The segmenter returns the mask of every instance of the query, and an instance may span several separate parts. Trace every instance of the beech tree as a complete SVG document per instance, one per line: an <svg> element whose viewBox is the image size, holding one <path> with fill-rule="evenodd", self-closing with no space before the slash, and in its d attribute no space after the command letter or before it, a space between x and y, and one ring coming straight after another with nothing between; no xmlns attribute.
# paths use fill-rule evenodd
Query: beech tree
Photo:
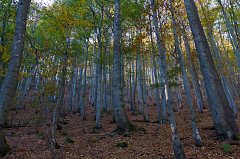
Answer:
<svg viewBox="0 0 240 159"><path fill-rule="evenodd" d="M163 75L163 83L165 92L166 102L167 100L167 105L169 112L170 118L170 122L172 133L172 144L175 157L176 158L185 158L185 154L182 147L179 137L177 132L176 123L174 116L172 105L172 96L171 91L169 87L167 72L166 57L166 51L165 51L161 41L162 40L159 33L157 18L155 5L154 0L151 0L151 5L153 13L153 20L155 28L155 33L157 38L158 52L161 58L161 66L160 66L162 77Z"/></svg>
<svg viewBox="0 0 240 159"><path fill-rule="evenodd" d="M212 58L210 49L204 32L201 24L196 6L193 0L185 0L185 5L188 17L196 47L203 75L208 98L209 105L211 110L216 133L218 137L223 139L236 137L238 130L233 112L231 108L224 92L223 87L218 74Z"/></svg>
<svg viewBox="0 0 240 159"><path fill-rule="evenodd" d="M5 113L6 109L10 107L13 103L12 101L13 101L16 91L17 85L17 80L19 73L21 65L22 60L24 43L26 30L27 17L30 6L31 0L20 0L18 3L17 15L16 20L16 25L14 39L13 39L11 55L7 73L4 81L1 88L0 99L0 156L4 156L5 155L9 152L10 148L7 144L4 133L5 117Z"/></svg>
<svg viewBox="0 0 240 159"><path fill-rule="evenodd" d="M112 102L114 110L114 118L116 122L117 126L117 131L121 133L123 133L127 131L132 131L134 128L132 124L129 121L126 114L123 103L122 89L121 86L121 64L122 66L121 59L121 24L120 20L121 20L120 0L115 0L114 3L115 8L114 17L114 32L113 30L114 36L114 48L113 52L114 54L113 77L113 102Z"/></svg>
<svg viewBox="0 0 240 159"><path fill-rule="evenodd" d="M0 76L1 89L0 96L0 157L8 154L10 148L7 143L12 140L12 136L5 137L4 128L8 126L7 133L15 126L19 127L23 126L36 128L38 132L44 131L42 140L48 142L47 148L51 153L53 159L63 152L55 149L65 150L64 146L69 140L71 134L68 129L74 121L74 129L84 132L82 136L77 136L74 140L81 138L88 140L89 133L96 133L96 138L105 142L104 137L122 135L126 137L141 133L143 135L152 133L156 126L156 135L171 136L171 144L173 153L168 155L180 159L189 157L189 151L184 151L184 147L189 148L183 135L192 136L195 146L203 146L204 142L210 142L205 130L210 126L214 127L217 137L225 143L237 141L239 130L237 121L240 95L239 70L239 26L238 21L240 13L238 9L239 5L238 1L229 0L225 1L215 0L167 0L139 0L135 1L123 0L106 1L102 0L57 0L46 6L39 1L19 0L18 4L10 0L1 0L0 5ZM31 116L31 121L26 124L19 118ZM202 123L212 115L212 122ZM132 140L126 139L128 144L132 144ZM18 12L15 17L16 7ZM10 157L15 155L11 152ZM11 22L15 20L15 25ZM203 152L199 150L195 153ZM22 115L14 115L18 113Z"/></svg>

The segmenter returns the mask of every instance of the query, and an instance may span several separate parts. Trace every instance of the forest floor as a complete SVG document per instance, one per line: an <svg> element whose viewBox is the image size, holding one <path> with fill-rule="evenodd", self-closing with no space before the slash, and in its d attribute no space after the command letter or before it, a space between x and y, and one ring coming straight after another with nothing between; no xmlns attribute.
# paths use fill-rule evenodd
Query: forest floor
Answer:
<svg viewBox="0 0 240 159"><path fill-rule="evenodd" d="M61 124L63 130L57 130L57 140L61 147L60 149L56 150L56 156L61 159L76 159L80 158L93 159L132 159L136 158L140 159L144 158L151 159L161 158L164 159L173 158L173 153L171 145L171 131L169 125L161 125L158 130L157 115L157 106L149 106L149 114L150 122L143 122L143 118L142 115L132 115L127 111L132 124L145 128L146 131L133 132L125 135L114 135L111 133L115 128L116 124L112 123L112 115L109 113L102 113L102 129L94 131L95 121L94 109L90 106L86 107L87 120L83 121L80 119L79 114L71 114L67 115L65 123ZM21 109L18 113L12 111L13 123L17 123L21 125L5 129L7 140L12 150L4 159L11 159L15 158L20 159L44 159L51 158L51 152L49 146L49 136L50 128L46 124L42 124L41 113L35 109L34 107ZM188 108L186 112L182 109L175 113L179 135L187 158L192 159L221 159L230 158L235 159L240 158L240 145L229 145L217 140L215 134L209 110L205 108L204 113L196 113L197 117L197 123L204 145L203 147L195 147L191 132L191 120ZM238 125L240 128L240 119L238 119ZM117 147L121 142L123 147Z"/></svg>

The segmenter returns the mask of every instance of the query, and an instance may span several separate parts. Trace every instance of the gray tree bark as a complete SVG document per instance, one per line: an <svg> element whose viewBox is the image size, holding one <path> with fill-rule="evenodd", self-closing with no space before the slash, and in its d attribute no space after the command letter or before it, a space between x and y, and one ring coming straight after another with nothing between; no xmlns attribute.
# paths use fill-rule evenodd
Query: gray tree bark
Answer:
<svg viewBox="0 0 240 159"><path fill-rule="evenodd" d="M235 47L234 52L237 62L239 71L240 69L240 46L239 42L240 43L237 38L236 34L234 33L234 29L232 25L231 24L226 12L225 11L224 6L222 4L221 0L217 0L220 6L225 22L229 32L232 38L233 47Z"/></svg>
<svg viewBox="0 0 240 159"><path fill-rule="evenodd" d="M113 98L112 103L114 110L114 116L117 127L117 131L120 133L123 133L127 131L131 131L133 128L133 126L129 121L126 114L123 103L122 91L121 84L121 36L121 29L120 24L121 26L120 17L120 0L114 0L115 9L114 18L114 31L113 29L114 35L114 49L113 51L114 55L113 74Z"/></svg>
<svg viewBox="0 0 240 159"><path fill-rule="evenodd" d="M17 86L17 80L19 73L20 68L21 66L23 51L24 45L24 41L26 30L27 16L29 11L31 0L20 0L18 3L15 32L13 41L12 46L12 48L10 60L8 67L8 72L7 70L6 76L1 88L0 99L0 156L4 156L8 153L10 149L6 141L3 128L4 128L5 118L5 114L6 108L10 107L13 103L13 99L15 95Z"/></svg>
<svg viewBox="0 0 240 159"><path fill-rule="evenodd" d="M191 76L194 89L197 100L197 103L199 112L203 112L204 104L203 97L201 89L199 82L199 78L197 74L196 68L194 63L193 58L191 54L191 51L189 41L186 34L185 29L182 30L183 38L183 39L185 47L188 63Z"/></svg>
<svg viewBox="0 0 240 159"><path fill-rule="evenodd" d="M88 53L89 43L87 40L86 45L86 56L85 54L86 58L85 59L84 70L83 77L84 75L83 80L83 85L82 92L81 105L81 109L80 113L81 111L80 115L82 120L86 120L85 111L85 100L86 94L87 82L86 77L87 79L87 74L88 58Z"/></svg>
<svg viewBox="0 0 240 159"><path fill-rule="evenodd" d="M169 87L167 71L166 58L166 52L161 41L160 34L158 29L158 25L156 11L155 4L154 0L151 0L151 6L153 14L153 19L155 30L156 38L157 36L158 53L161 57L161 66L160 64L161 71L163 78L163 82L165 93L166 100L167 102L168 112L170 116L170 122L172 133L172 144L175 158L178 159L183 159L185 158L185 154L181 143L178 135L177 130L176 123L172 106L172 98L171 91Z"/></svg>
<svg viewBox="0 0 240 159"><path fill-rule="evenodd" d="M177 25L176 22L172 4L172 0L169 0L170 4L170 11L172 15L172 26L174 35L175 47L176 51L178 55L179 60L182 74L183 79L184 89L186 93L188 104L191 114L192 121L191 119L192 127L192 134L195 141L195 145L200 147L203 145L202 140L199 133L198 129L196 125L196 117L194 108L192 99L191 92L188 79L187 76L187 72L186 72L184 60L181 49L180 48L180 44L178 38L176 26Z"/></svg>
<svg viewBox="0 0 240 159"><path fill-rule="evenodd" d="M8 41L7 40L7 35L6 37L8 23L8 19L10 14L10 10L12 2L12 0L8 0L7 6L6 7L2 7L2 8L4 11L4 13L1 26L2 27L0 37L0 47L1 45L0 54L0 87L1 87L3 80L4 75L3 73L6 68L4 67L6 67L3 61L2 62L2 57L5 51L5 47L6 47Z"/></svg>
<svg viewBox="0 0 240 159"><path fill-rule="evenodd" d="M193 0L184 0L188 18L192 32L200 63L201 69L202 71L209 104L217 136L222 139L231 138L236 137L238 129L236 123L235 117L226 97L224 91L222 84L214 64L209 46L199 18L198 11Z"/></svg>
<svg viewBox="0 0 240 159"><path fill-rule="evenodd" d="M143 79L142 66L140 59L140 49L139 47L141 46L137 46L136 58L136 62L137 76L137 87L138 97L139 111L142 116L144 113L143 98L143 86L142 88L143 84L142 86Z"/></svg>
<svg viewBox="0 0 240 159"><path fill-rule="evenodd" d="M160 87L158 80L159 82L158 77L157 71L156 56L156 50L154 46L152 31L152 26L150 21L150 35L151 39L150 38L151 42L152 51L153 69L154 74L155 88L154 86L155 94L155 102L157 106L158 110L158 121L160 124L161 120L161 109L160 96L159 85ZM150 20L150 16L149 19Z"/></svg>

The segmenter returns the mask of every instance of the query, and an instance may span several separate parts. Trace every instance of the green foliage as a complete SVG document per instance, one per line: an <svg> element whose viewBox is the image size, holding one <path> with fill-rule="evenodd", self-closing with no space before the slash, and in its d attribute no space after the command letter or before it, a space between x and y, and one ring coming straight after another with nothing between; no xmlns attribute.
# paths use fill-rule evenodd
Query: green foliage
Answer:
<svg viewBox="0 0 240 159"><path fill-rule="evenodd" d="M66 136L64 142L68 144L70 144L74 143L74 140L72 139L68 136Z"/></svg>
<svg viewBox="0 0 240 159"><path fill-rule="evenodd" d="M179 83L177 81L171 80L173 81L169 81L169 87L172 88L179 86Z"/></svg>
<svg viewBox="0 0 240 159"><path fill-rule="evenodd" d="M231 145L229 144L224 143L222 146L222 151L226 154L227 154L231 153L231 149L232 149Z"/></svg>
<svg viewBox="0 0 240 159"><path fill-rule="evenodd" d="M63 131L60 132L62 136L67 136L69 134L67 132Z"/></svg>
<svg viewBox="0 0 240 159"><path fill-rule="evenodd" d="M11 46L14 34L15 28L15 23L12 22L15 21L16 14L16 3L13 3L9 0L1 0L0 3L0 43L0 62L3 62L4 65L7 65L9 61L10 58ZM3 73L5 74L5 69Z"/></svg>
<svg viewBox="0 0 240 159"><path fill-rule="evenodd" d="M155 83L153 84L152 85L151 83L150 88L160 88L162 86L163 88L163 83Z"/></svg>
<svg viewBox="0 0 240 159"><path fill-rule="evenodd" d="M219 15L220 11L220 7L218 6L213 7L212 3L211 5L210 2L205 2L207 3L203 3L199 6L201 6L200 9L201 7L200 12L201 17L202 15L202 24L204 27L208 27L212 28L216 20L218 20L220 13Z"/></svg>
<svg viewBox="0 0 240 159"><path fill-rule="evenodd" d="M128 143L126 142L120 142L116 144L116 147L121 148L127 148L128 147Z"/></svg>
<svg viewBox="0 0 240 159"><path fill-rule="evenodd" d="M166 73L168 74L168 78L171 80L172 79L177 79L177 77L181 72L181 68L178 66L172 68Z"/></svg>
<svg viewBox="0 0 240 159"><path fill-rule="evenodd" d="M38 139L42 139L43 141L45 138L45 137L43 133L38 132L37 134L36 134Z"/></svg>
<svg viewBox="0 0 240 159"><path fill-rule="evenodd" d="M239 135L236 137L239 142L240 140L240 135Z"/></svg>

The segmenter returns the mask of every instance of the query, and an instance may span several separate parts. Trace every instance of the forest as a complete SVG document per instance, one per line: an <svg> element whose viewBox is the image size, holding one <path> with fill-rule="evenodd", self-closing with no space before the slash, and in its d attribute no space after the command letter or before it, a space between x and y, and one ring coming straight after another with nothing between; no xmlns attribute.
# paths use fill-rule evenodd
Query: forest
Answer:
<svg viewBox="0 0 240 159"><path fill-rule="evenodd" d="M235 159L240 158L240 10L240 0L54 0L0 0L0 153L0 158L7 159L116 159L186 159Z"/></svg>

